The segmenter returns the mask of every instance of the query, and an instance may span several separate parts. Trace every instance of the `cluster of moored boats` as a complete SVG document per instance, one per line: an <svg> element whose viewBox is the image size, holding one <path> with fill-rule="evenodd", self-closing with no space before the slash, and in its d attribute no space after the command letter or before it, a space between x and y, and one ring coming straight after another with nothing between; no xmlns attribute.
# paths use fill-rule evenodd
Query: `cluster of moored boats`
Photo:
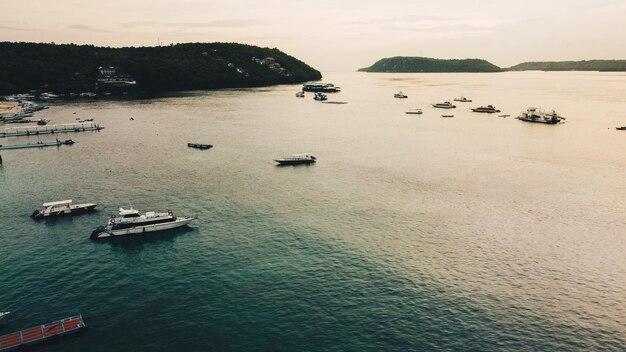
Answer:
<svg viewBox="0 0 626 352"><path fill-rule="evenodd" d="M155 212L153 211L142 213L132 207L128 209L120 208L117 215L112 215L105 225L98 226L91 234L90 238L94 240L136 234L140 234L177 228L186 225L196 218L192 216L177 216L170 210L164 213ZM34 211L31 216L35 219L44 219L70 215L81 214L94 211L98 204L96 203L90 203L74 204L71 199L52 202L44 203L42 209Z"/></svg>
<svg viewBox="0 0 626 352"><path fill-rule="evenodd" d="M548 124L557 124L566 118L558 114L553 110L549 111L545 111L534 107L530 107L515 118L522 121L543 123ZM470 108L471 111L479 113L499 113L502 111L491 105L486 105L473 108ZM455 109L457 106L448 101L430 104L433 108L444 109ZM416 108L416 109L407 110L405 114L423 114L422 109ZM464 97L452 99L457 102L472 102L472 100ZM406 98L408 97L400 92L395 94L394 93L394 98ZM455 117L452 114L443 114L442 117L446 118ZM498 116L502 117L507 117L511 115L505 114Z"/></svg>

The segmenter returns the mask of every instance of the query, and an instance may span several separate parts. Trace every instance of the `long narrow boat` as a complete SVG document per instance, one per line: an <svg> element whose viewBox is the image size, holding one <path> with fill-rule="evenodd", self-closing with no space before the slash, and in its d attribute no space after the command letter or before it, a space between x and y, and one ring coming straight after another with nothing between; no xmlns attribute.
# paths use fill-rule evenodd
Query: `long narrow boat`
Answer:
<svg viewBox="0 0 626 352"><path fill-rule="evenodd" d="M96 203L72 204L72 200L62 200L64 201L59 201L44 203L42 210L36 210L30 215L35 219L41 219L49 217L54 217L66 215L77 214L88 212L94 209L97 205Z"/></svg>
<svg viewBox="0 0 626 352"><path fill-rule="evenodd" d="M71 334L78 332L85 328L86 328L82 315L78 314L78 315L33 327L12 333L0 336L0 352L12 351L23 346L31 345L43 342L53 338Z"/></svg>

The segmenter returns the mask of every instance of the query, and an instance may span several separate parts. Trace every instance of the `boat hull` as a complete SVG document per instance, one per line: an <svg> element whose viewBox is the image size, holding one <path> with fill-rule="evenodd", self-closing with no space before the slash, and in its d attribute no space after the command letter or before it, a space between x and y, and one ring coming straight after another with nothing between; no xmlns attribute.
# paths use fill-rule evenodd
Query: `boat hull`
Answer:
<svg viewBox="0 0 626 352"><path fill-rule="evenodd" d="M73 215L82 214L87 212L94 211L97 204L93 203L88 204L83 204L73 205L68 209L63 209L59 211L49 212L51 213L45 213L38 210L35 210L31 216L35 219L42 219L46 218L57 217L67 215Z"/></svg>
<svg viewBox="0 0 626 352"><path fill-rule="evenodd" d="M531 119L519 117L517 119L521 121L529 122L534 123L553 124L557 124L561 122L557 120L545 120L542 118L535 119Z"/></svg>
<svg viewBox="0 0 626 352"><path fill-rule="evenodd" d="M315 163L315 160L274 160L280 165L291 165L310 164Z"/></svg>
<svg viewBox="0 0 626 352"><path fill-rule="evenodd" d="M91 235L91 239L97 240L100 239L105 239L115 237L131 235L135 235L166 230L172 229L184 226L190 223L195 218L191 217L177 217L176 220L170 222L151 224L121 229L106 229L103 227L96 229Z"/></svg>

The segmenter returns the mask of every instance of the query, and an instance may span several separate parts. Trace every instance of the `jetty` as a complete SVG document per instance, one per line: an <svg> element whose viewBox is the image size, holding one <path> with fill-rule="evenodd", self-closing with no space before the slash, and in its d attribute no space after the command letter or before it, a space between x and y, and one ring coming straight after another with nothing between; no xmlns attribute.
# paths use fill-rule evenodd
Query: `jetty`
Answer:
<svg viewBox="0 0 626 352"><path fill-rule="evenodd" d="M59 146L64 144L66 145L70 145L74 143L74 141L70 139L62 141L58 140L54 141L43 141L33 142L21 144L14 144L4 145L0 144L0 150L14 149L33 148L39 148L53 146Z"/></svg>
<svg viewBox="0 0 626 352"><path fill-rule="evenodd" d="M25 346L40 343L56 337L72 334L80 331L86 327L81 314L78 315L29 328L5 335L0 336L0 352L10 351Z"/></svg>
<svg viewBox="0 0 626 352"><path fill-rule="evenodd" d="M84 123L73 123L57 125L35 126L31 126L7 128L2 132L0 132L0 137L24 136L39 135L74 132L97 131L105 128L92 122L86 122Z"/></svg>

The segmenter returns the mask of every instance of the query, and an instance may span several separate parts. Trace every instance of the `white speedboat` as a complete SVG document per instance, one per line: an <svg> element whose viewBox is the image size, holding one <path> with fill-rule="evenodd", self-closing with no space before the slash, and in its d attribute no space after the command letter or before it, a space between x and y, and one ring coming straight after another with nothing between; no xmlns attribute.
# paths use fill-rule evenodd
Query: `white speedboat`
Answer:
<svg viewBox="0 0 626 352"><path fill-rule="evenodd" d="M120 208L118 216L112 215L105 226L100 226L92 232L90 238L95 240L120 236L139 234L159 231L177 228L188 224L196 218L189 216L175 216L170 209L167 213L147 212L143 215L137 210L132 208L128 209Z"/></svg>
<svg viewBox="0 0 626 352"><path fill-rule="evenodd" d="M409 110L404 113L408 114L423 114L423 111L421 109L417 108L418 109Z"/></svg>
<svg viewBox="0 0 626 352"><path fill-rule="evenodd" d="M456 108L456 106L452 104L448 101L444 101L446 102L440 103L431 104L434 108L438 108L449 109Z"/></svg>
<svg viewBox="0 0 626 352"><path fill-rule="evenodd" d="M0 312L0 324L2 324L6 323L7 317L10 313L11 312Z"/></svg>
<svg viewBox="0 0 626 352"><path fill-rule="evenodd" d="M34 211L31 216L35 219L40 219L59 216L83 213L93 210L98 205L95 203L73 204L71 200L65 200L61 201L58 201L46 203L43 204L43 209ZM60 143L65 143L70 144L71 139L64 142L57 142Z"/></svg>

